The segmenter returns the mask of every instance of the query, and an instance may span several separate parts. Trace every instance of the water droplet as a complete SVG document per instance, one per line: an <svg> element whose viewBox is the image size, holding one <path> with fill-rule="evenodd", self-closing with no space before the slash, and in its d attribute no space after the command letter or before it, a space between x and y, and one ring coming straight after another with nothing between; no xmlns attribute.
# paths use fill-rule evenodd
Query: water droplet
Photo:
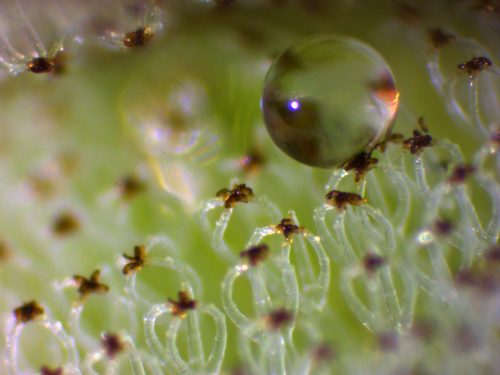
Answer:
<svg viewBox="0 0 500 375"><path fill-rule="evenodd" d="M384 139L392 126L399 102L399 97L390 68L381 56L368 45L352 39L336 37L315 37L306 40L288 49L273 62L266 76L261 104L265 122L272 139L280 149L293 158L305 164L321 167L332 167L340 165L358 153L369 150Z"/></svg>

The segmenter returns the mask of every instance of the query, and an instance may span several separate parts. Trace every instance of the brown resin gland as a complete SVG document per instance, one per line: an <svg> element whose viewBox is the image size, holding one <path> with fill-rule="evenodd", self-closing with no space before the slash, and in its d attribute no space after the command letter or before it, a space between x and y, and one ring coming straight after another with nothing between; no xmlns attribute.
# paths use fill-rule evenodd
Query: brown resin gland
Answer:
<svg viewBox="0 0 500 375"><path fill-rule="evenodd" d="M191 298L187 291L178 291L178 300L176 301L170 298L169 297L168 301L171 306L171 312L173 316L183 319L185 318L189 310L194 310L197 306L197 301Z"/></svg>
<svg viewBox="0 0 500 375"><path fill-rule="evenodd" d="M28 70L32 72L37 74L44 73L49 73L53 72L55 67L55 63L53 59L42 57L36 57L29 61L26 65Z"/></svg>
<svg viewBox="0 0 500 375"><path fill-rule="evenodd" d="M117 357L121 353L125 350L126 346L122 339L121 339L119 335L111 333L104 333L101 338L101 346L104 352L109 359L113 359Z"/></svg>
<svg viewBox="0 0 500 375"><path fill-rule="evenodd" d="M9 247L5 241L0 240L0 262L2 262L8 260L11 255L11 251Z"/></svg>
<svg viewBox="0 0 500 375"><path fill-rule="evenodd" d="M26 63L26 68L33 73L38 74L48 73L61 74L65 72L67 63L67 56L65 52L60 49L52 58L46 57L36 57L32 59Z"/></svg>
<svg viewBox="0 0 500 375"><path fill-rule="evenodd" d="M134 255L130 256L124 253L123 256L128 262L124 266L122 270L122 274L127 275L132 274L130 273L136 272L142 269L145 264L146 256L146 250L144 245L138 245L134 247Z"/></svg>
<svg viewBox="0 0 500 375"><path fill-rule="evenodd" d="M266 259L269 254L269 246L265 244L261 244L256 246L251 247L241 252L240 255L241 258L246 258L251 266L256 266Z"/></svg>
<svg viewBox="0 0 500 375"><path fill-rule="evenodd" d="M89 295L94 294L104 294L108 292L109 288L107 285L103 284L99 281L100 279L100 270L95 270L91 275L89 279L83 276L77 275L73 276L73 280L74 280L78 288L78 292L81 300L85 300Z"/></svg>
<svg viewBox="0 0 500 375"><path fill-rule="evenodd" d="M434 145L434 141L432 137L428 134L429 130L425 121L423 117L418 117L418 125L422 132L417 129L413 130L413 137L403 140L403 148L411 153L411 154L418 155L422 152L424 148Z"/></svg>
<svg viewBox="0 0 500 375"><path fill-rule="evenodd" d="M415 129L413 132L413 136L403 141L403 148L408 151L412 154L417 155L421 153L424 148L429 147L433 144L433 138L428 134L422 134L419 130Z"/></svg>
<svg viewBox="0 0 500 375"><path fill-rule="evenodd" d="M224 207L228 209L233 207L238 203L247 203L254 197L252 189L244 184L235 184L231 190L227 189L221 189L216 193L216 197L224 201Z"/></svg>
<svg viewBox="0 0 500 375"><path fill-rule="evenodd" d="M291 312L284 308L280 308L273 311L268 314L265 319L268 327L271 330L278 330L292 322L294 318Z"/></svg>
<svg viewBox="0 0 500 375"><path fill-rule="evenodd" d="M316 362L321 363L328 362L334 359L336 354L334 349L331 344L326 343L322 343L317 346L314 349L312 353L313 358Z"/></svg>
<svg viewBox="0 0 500 375"><path fill-rule="evenodd" d="M342 165L343 169L348 172L350 171L354 171L355 182L360 182L364 177L369 170L373 169L376 164L378 163L378 159L371 157L371 152L363 152L358 154L357 154Z"/></svg>
<svg viewBox="0 0 500 375"><path fill-rule="evenodd" d="M295 224L292 219L288 218L283 218L280 223L275 226L276 231L279 233L283 234L286 239L291 239L293 235L303 233L305 230L305 228L301 226L300 227Z"/></svg>
<svg viewBox="0 0 500 375"><path fill-rule="evenodd" d="M63 368L60 367L56 368L50 368L47 366L43 366L40 370L40 375L64 375Z"/></svg>
<svg viewBox="0 0 500 375"><path fill-rule="evenodd" d="M150 42L154 35L154 30L150 27L142 27L130 32L126 33L122 41L125 47L132 48L141 47L145 45Z"/></svg>
<svg viewBox="0 0 500 375"><path fill-rule="evenodd" d="M439 49L444 47L454 41L455 41L456 37L452 34L444 31L440 28L432 28L434 29L429 29L427 33L428 33L429 40L433 49Z"/></svg>
<svg viewBox="0 0 500 375"><path fill-rule="evenodd" d="M474 57L470 60L464 63L462 63L457 66L459 70L465 71L471 78L475 77L478 74L485 69L492 66L491 60L486 57L482 56L480 57Z"/></svg>
<svg viewBox="0 0 500 375"><path fill-rule="evenodd" d="M433 227L433 232L437 235L442 236L446 236L450 234L453 230L453 224L450 220L446 219L439 219L434 222Z"/></svg>
<svg viewBox="0 0 500 375"><path fill-rule="evenodd" d="M118 186L120 193L121 197L125 200L129 200L146 190L146 186L144 182L138 177L134 175L127 175L120 180Z"/></svg>
<svg viewBox="0 0 500 375"><path fill-rule="evenodd" d="M364 256L363 261L363 266L368 273L374 273L379 269L386 264L386 260L384 258L377 254L371 253L369 252Z"/></svg>
<svg viewBox="0 0 500 375"><path fill-rule="evenodd" d="M332 190L326 194L326 198L327 202L330 206L336 207L340 212L346 209L348 205L359 206L367 202L367 200L356 193L344 192L336 190Z"/></svg>
<svg viewBox="0 0 500 375"><path fill-rule="evenodd" d="M80 229L80 222L76 216L76 215L69 211L65 211L58 214L54 219L52 226L52 232L56 235L62 237L70 235L76 232Z"/></svg>
<svg viewBox="0 0 500 375"><path fill-rule="evenodd" d="M465 164L463 165L459 165L455 167L447 181L451 184L460 184L464 183L467 178L472 174L475 172L476 168L474 165L469 165Z"/></svg>
<svg viewBox="0 0 500 375"><path fill-rule="evenodd" d="M13 313L17 323L25 323L33 321L42 318L44 314L44 309L39 303L34 300L26 303L15 309L14 309Z"/></svg>

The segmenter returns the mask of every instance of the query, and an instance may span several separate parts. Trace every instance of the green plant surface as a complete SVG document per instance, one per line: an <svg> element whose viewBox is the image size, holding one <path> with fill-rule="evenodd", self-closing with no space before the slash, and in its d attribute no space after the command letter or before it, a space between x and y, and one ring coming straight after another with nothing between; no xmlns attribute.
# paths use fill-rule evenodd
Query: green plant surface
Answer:
<svg viewBox="0 0 500 375"><path fill-rule="evenodd" d="M25 0L9 0L0 9L0 115L0 374L74 374L410 374L500 374L498 244L500 213L499 157L500 87L498 36L499 5L485 1L419 1L412 3L385 1L114 1L73 4L52 0L45 6ZM400 99L392 131L403 138L371 153L379 161L359 182L339 168L319 169L297 163L278 149L266 131L260 105L265 76L273 60L289 47L315 35L335 35L357 39L379 52L393 71ZM37 52L28 26L32 25L49 50L63 38L65 72L34 74L26 67ZM250 241L255 230L266 227L274 234L261 240L271 249L267 258L254 267L238 254L259 243ZM226 206L217 191L234 188L233 183L244 183L254 191L250 202ZM141 47L128 48L122 44L125 33L161 23L151 40ZM97 269L109 292L79 293L77 275L88 277ZM340 208L324 196L333 189L360 194L367 202ZM43 307L45 315L24 323L14 310L33 299ZM146 263L124 276L123 266L139 244L146 246ZM237 275L232 299L250 321L238 325L227 303L230 274ZM294 214L303 228L286 240L275 225ZM196 308L177 315L175 309L181 289L197 301ZM415 129L432 137L432 143L414 152L408 148ZM116 333L124 346L115 357L106 350L104 333ZM492 63L472 71L457 66L483 56ZM454 36L438 47L429 31L438 28ZM221 345L220 363L208 359L212 346ZM241 158L257 155L256 169L245 168ZM72 223L56 227L64 213ZM197 333L205 354L197 357ZM25 57L15 60L9 44ZM284 322L273 323L274 314L281 312ZM181 359L172 354L170 343L178 348ZM216 232L227 217L225 232ZM26 17L13 17L22 8ZM423 117L428 133L418 123ZM132 3L141 5L136 16ZM178 338L171 334L180 325Z"/></svg>

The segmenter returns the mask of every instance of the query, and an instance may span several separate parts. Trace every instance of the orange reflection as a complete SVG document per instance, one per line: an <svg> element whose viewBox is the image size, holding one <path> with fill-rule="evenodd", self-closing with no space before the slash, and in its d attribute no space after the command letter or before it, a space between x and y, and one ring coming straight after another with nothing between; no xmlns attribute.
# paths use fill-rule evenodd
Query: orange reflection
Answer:
<svg viewBox="0 0 500 375"><path fill-rule="evenodd" d="M377 81L371 83L370 86L373 91L376 98L383 102L387 107L388 113L391 118L396 114L399 104L399 100L400 94L397 90L394 82L391 76L388 72L384 72Z"/></svg>

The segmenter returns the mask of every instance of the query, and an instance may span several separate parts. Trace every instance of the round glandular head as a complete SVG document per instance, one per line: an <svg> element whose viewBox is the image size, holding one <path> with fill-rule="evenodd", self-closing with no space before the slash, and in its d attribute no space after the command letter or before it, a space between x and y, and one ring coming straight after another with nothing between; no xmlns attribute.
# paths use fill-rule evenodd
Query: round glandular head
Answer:
<svg viewBox="0 0 500 375"><path fill-rule="evenodd" d="M275 144L288 155L298 161L308 165L327 168L339 166L360 152L369 151L390 132L399 103L399 96L391 70L380 54L364 43L348 38L327 36L310 38L288 49L273 62L266 76L261 104L266 126Z"/></svg>

